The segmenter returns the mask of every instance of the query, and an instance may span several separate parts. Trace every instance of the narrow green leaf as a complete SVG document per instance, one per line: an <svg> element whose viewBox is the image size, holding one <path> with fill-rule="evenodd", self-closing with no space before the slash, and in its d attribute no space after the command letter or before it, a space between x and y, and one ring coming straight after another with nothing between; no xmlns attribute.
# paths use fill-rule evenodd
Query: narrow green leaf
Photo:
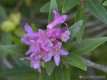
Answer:
<svg viewBox="0 0 107 80"><path fill-rule="evenodd" d="M50 6L49 11L48 20L51 20L52 16L52 11L58 9L57 1L55 0L51 0L50 2Z"/></svg>
<svg viewBox="0 0 107 80"><path fill-rule="evenodd" d="M21 66L22 67L14 66L14 68L11 69L7 69L5 68L5 69L4 68L0 71L2 73L2 75L8 75L8 76L12 76L12 75L22 75L22 74L27 74L28 71L30 73L30 72L33 72L34 73L33 69L31 69L30 67L27 66ZM1 74L0 75L1 75Z"/></svg>
<svg viewBox="0 0 107 80"><path fill-rule="evenodd" d="M18 79L23 80L32 80L37 79L38 75L37 77L37 72L34 72L34 70L25 66L21 67L15 67L12 69L4 69L0 70L0 77L6 77L6 76L11 80L20 80Z"/></svg>
<svg viewBox="0 0 107 80"><path fill-rule="evenodd" d="M0 44L7 45L11 44L12 42L12 34L7 32L2 33L4 32L2 32L1 36L0 37L1 37L0 42Z"/></svg>
<svg viewBox="0 0 107 80"><path fill-rule="evenodd" d="M81 28L83 25L83 20L81 20L77 22L70 27L71 35L72 38L79 38L79 37L81 33L80 33L82 28Z"/></svg>
<svg viewBox="0 0 107 80"><path fill-rule="evenodd" d="M105 42L107 41L107 37L99 37L101 38L97 38L87 39L80 41L79 45L75 45L79 47L77 49L76 52L87 54L85 53L89 53L94 50L99 46Z"/></svg>
<svg viewBox="0 0 107 80"><path fill-rule="evenodd" d="M40 12L45 12L45 13L49 12L49 10L50 2L48 2L40 8Z"/></svg>
<svg viewBox="0 0 107 80"><path fill-rule="evenodd" d="M107 24L107 10L96 0L87 0L86 4L88 9L93 15L106 24Z"/></svg>
<svg viewBox="0 0 107 80"><path fill-rule="evenodd" d="M49 12L48 19L49 20L51 20L52 16L53 15L51 15L53 10L58 9L57 1L55 0L50 0L50 2L47 2L44 6L40 8L40 12Z"/></svg>
<svg viewBox="0 0 107 80"><path fill-rule="evenodd" d="M15 45L0 45L0 52L1 56L5 56L9 54L14 55L16 55L17 52L18 54L21 53L21 49L22 50L19 46Z"/></svg>
<svg viewBox="0 0 107 80"><path fill-rule="evenodd" d="M70 72L70 68L65 68L65 66L64 65L60 65L60 67L57 67L54 74L54 79L52 80L72 80L70 79L71 77Z"/></svg>
<svg viewBox="0 0 107 80"><path fill-rule="evenodd" d="M48 75L47 74L43 69L41 73L40 72L37 80L50 80Z"/></svg>
<svg viewBox="0 0 107 80"><path fill-rule="evenodd" d="M45 68L48 75L50 76L52 73L55 67L55 63L53 62L49 62L45 64Z"/></svg>
<svg viewBox="0 0 107 80"><path fill-rule="evenodd" d="M81 70L85 70L86 72L87 68L87 67L81 56L76 54L71 54L70 57L69 55L67 59L65 59L65 63L70 64L70 65L81 69Z"/></svg>
<svg viewBox="0 0 107 80"><path fill-rule="evenodd" d="M68 11L73 8L80 3L80 0L64 0L63 2L62 13L64 13Z"/></svg>
<svg viewBox="0 0 107 80"><path fill-rule="evenodd" d="M79 7L77 9L75 17L75 22L79 21L78 22L80 21L80 26L77 27L80 27L80 31L79 29L77 36L78 35L76 38L78 42L79 41L82 40L84 35L85 27L85 23L86 19L85 15L84 6L83 5L79 5Z"/></svg>

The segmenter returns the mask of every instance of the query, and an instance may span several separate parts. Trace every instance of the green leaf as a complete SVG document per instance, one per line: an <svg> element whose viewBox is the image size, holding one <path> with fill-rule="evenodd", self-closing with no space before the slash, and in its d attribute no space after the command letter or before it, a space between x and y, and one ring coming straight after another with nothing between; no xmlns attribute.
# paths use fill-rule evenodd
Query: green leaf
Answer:
<svg viewBox="0 0 107 80"><path fill-rule="evenodd" d="M103 6L107 6L107 0L106 0L103 2Z"/></svg>
<svg viewBox="0 0 107 80"><path fill-rule="evenodd" d="M40 12L47 13L49 12L50 5L50 1L46 3L40 8ZM59 1L61 0L56 0L57 2L57 8L60 12L62 9L63 2Z"/></svg>
<svg viewBox="0 0 107 80"><path fill-rule="evenodd" d="M41 73L40 72L37 80L50 80L49 77L43 69Z"/></svg>
<svg viewBox="0 0 107 80"><path fill-rule="evenodd" d="M79 22L80 20L80 26L78 26L79 28L78 34L76 35L79 35L75 37L77 41L79 41L83 39L85 28L85 22L86 20L84 8L82 5L79 5L79 7L77 9L75 17L75 21L73 22L77 22L78 21Z"/></svg>
<svg viewBox="0 0 107 80"><path fill-rule="evenodd" d="M50 6L49 11L48 20L51 20L52 16L52 11L58 9L57 1L55 0L51 0L50 2Z"/></svg>
<svg viewBox="0 0 107 80"><path fill-rule="evenodd" d="M51 13L52 15L52 11L58 9L57 1L55 0L50 0L50 2L47 2L44 6L40 8L40 12L49 12L48 19L49 20L51 20L52 16Z"/></svg>
<svg viewBox="0 0 107 80"><path fill-rule="evenodd" d="M50 76L52 73L55 67L55 63L53 62L49 62L45 64L45 68L48 75Z"/></svg>
<svg viewBox="0 0 107 80"><path fill-rule="evenodd" d="M93 15L106 24L107 24L107 10L96 0L87 0L86 4L88 9Z"/></svg>
<svg viewBox="0 0 107 80"><path fill-rule="evenodd" d="M6 19L7 15L5 10L1 5L0 8L0 22L1 22Z"/></svg>
<svg viewBox="0 0 107 80"><path fill-rule="evenodd" d="M107 41L107 37L99 37L101 38L97 38L87 39L80 41L79 46L78 44L75 46L78 46L77 50L75 52L87 54L85 53L89 53L94 50L105 42Z"/></svg>
<svg viewBox="0 0 107 80"><path fill-rule="evenodd" d="M21 54L23 50L24 52L23 46L18 44L19 45L16 45L12 44L13 40L11 39L13 39L13 35L11 33L7 33L6 32L2 33L0 37L1 37L0 42L0 50L1 54L0 52L1 56L7 56L8 54L13 55L21 55L20 52Z"/></svg>
<svg viewBox="0 0 107 80"><path fill-rule="evenodd" d="M81 56L74 53L70 55L65 59L65 61L64 62L70 65L78 68L82 70L85 70L86 72L87 68L87 67Z"/></svg>
<svg viewBox="0 0 107 80"><path fill-rule="evenodd" d="M0 42L0 44L7 45L12 43L12 34L7 32L2 33L4 32L2 32L1 36L0 37L1 37Z"/></svg>
<svg viewBox="0 0 107 80"><path fill-rule="evenodd" d="M15 66L14 68L10 69L4 69L0 70L0 77L3 76L1 77L6 77L6 76L11 80L20 80L18 79L23 80L32 80L37 79L38 75L37 77L37 72L36 72L32 69L28 67L25 66L21 67L17 67Z"/></svg>
<svg viewBox="0 0 107 80"><path fill-rule="evenodd" d="M72 80L70 79L71 77L70 72L70 68L65 68L65 66L63 65L61 65L55 69L55 73L53 74L54 78L53 80Z"/></svg>
<svg viewBox="0 0 107 80"><path fill-rule="evenodd" d="M64 0L62 9L62 13L64 13L68 11L73 8L80 3L80 0Z"/></svg>
<svg viewBox="0 0 107 80"><path fill-rule="evenodd" d="M1 54L0 52L1 56L5 56L9 54L14 55L21 53L21 49L22 51L21 47L20 47L16 45L0 45L0 50Z"/></svg>
<svg viewBox="0 0 107 80"><path fill-rule="evenodd" d="M71 34L71 38L77 38L78 39L81 34L81 32L82 28L81 28L83 25L83 20L81 20L77 22L70 27Z"/></svg>
<svg viewBox="0 0 107 80"><path fill-rule="evenodd" d="M48 2L40 8L40 12L45 12L45 13L49 12L49 10L50 2Z"/></svg>

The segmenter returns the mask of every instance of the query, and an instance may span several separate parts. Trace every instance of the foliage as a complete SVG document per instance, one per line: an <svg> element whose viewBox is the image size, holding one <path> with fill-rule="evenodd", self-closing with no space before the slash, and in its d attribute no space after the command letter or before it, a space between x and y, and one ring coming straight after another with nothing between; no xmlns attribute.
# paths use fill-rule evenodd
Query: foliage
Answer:
<svg viewBox="0 0 107 80"><path fill-rule="evenodd" d="M93 56L92 59L94 56L99 59L98 62L107 64L104 62L103 58L106 59L105 56L107 56L106 51L107 45L102 44L106 44L107 38L106 36L95 37L91 37L91 38L85 35L86 31L86 25L88 22L88 18L90 18L90 16L85 15L88 13L92 15L91 17L97 19L102 22L103 22L103 24L107 25L107 10L106 8L107 4L107 0L103 1L95 0L0 0L0 80L51 80L76 80L78 79L77 75L84 75L87 71L87 67L88 67L84 61L84 57L88 57ZM33 27L34 31L35 31L40 28L46 28L45 26L48 22L52 20L52 10L55 10L53 9L57 9L63 14L68 14L69 18L67 22L69 26L69 29L71 33L70 39L67 43L62 45L70 52L69 56L65 57L62 58L61 62L62 62L60 66L56 66L52 61L42 65L42 69L41 73L37 72L37 71L32 69L30 66L29 62L26 61L25 56L25 52L27 51L28 47L23 44L22 45L21 38L24 34L23 23L27 22L34 26ZM97 52L99 53L97 55L96 51Z"/></svg>

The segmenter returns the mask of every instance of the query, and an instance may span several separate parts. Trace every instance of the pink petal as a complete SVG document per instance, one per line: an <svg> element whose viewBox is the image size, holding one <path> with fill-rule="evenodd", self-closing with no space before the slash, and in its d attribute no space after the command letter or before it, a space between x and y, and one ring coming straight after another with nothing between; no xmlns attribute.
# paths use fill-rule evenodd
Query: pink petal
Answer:
<svg viewBox="0 0 107 80"><path fill-rule="evenodd" d="M61 39L63 42L68 42L66 41L70 39L70 31L66 30L68 31L66 31L62 34Z"/></svg>
<svg viewBox="0 0 107 80"><path fill-rule="evenodd" d="M53 10L54 19L57 19L60 15L57 10Z"/></svg>
<svg viewBox="0 0 107 80"><path fill-rule="evenodd" d="M51 23L46 26L48 27L46 28L51 29L57 26L58 25L59 25L65 22L67 18L67 15L62 15L64 16L61 16L52 21Z"/></svg>
<svg viewBox="0 0 107 80"><path fill-rule="evenodd" d="M67 18L67 15L63 15L54 20L54 23L56 23L56 25L61 24L65 22Z"/></svg>
<svg viewBox="0 0 107 80"><path fill-rule="evenodd" d="M35 33L29 33L31 34L27 33L29 34L24 35L21 39L22 42L27 45L31 45L34 44L37 39L37 35L36 37L37 34Z"/></svg>
<svg viewBox="0 0 107 80"><path fill-rule="evenodd" d="M40 64L41 63L32 61L31 64L31 66L35 69L40 69Z"/></svg>
<svg viewBox="0 0 107 80"><path fill-rule="evenodd" d="M27 37L28 36L23 36L21 39L22 42L27 45L30 45L30 43Z"/></svg>
<svg viewBox="0 0 107 80"><path fill-rule="evenodd" d="M60 63L60 55L55 55L54 58L55 64L58 66Z"/></svg>
<svg viewBox="0 0 107 80"><path fill-rule="evenodd" d="M52 22L51 23L47 25L48 30L49 29L53 29L51 28L55 27L56 23Z"/></svg>
<svg viewBox="0 0 107 80"><path fill-rule="evenodd" d="M63 23L67 20L68 16L66 15L61 15L56 11L54 10L53 12L54 16L54 20L49 24L47 26L48 29L51 29L57 26L58 25L62 24Z"/></svg>
<svg viewBox="0 0 107 80"><path fill-rule="evenodd" d="M57 41L56 42L56 43L54 47L54 48L59 49L62 47L62 43Z"/></svg>
<svg viewBox="0 0 107 80"><path fill-rule="evenodd" d="M43 57L43 59L46 63L47 62L51 60L52 59L52 55L53 54L49 53L47 54Z"/></svg>
<svg viewBox="0 0 107 80"><path fill-rule="evenodd" d="M43 43L42 42L41 46L45 51L48 51L52 48L53 44L48 38L45 42L44 40Z"/></svg>
<svg viewBox="0 0 107 80"><path fill-rule="evenodd" d="M67 56L69 53L69 52L63 49L61 49L60 52L61 55Z"/></svg>
<svg viewBox="0 0 107 80"><path fill-rule="evenodd" d="M31 26L30 25L26 23L24 26L25 31L28 33L32 33L33 32Z"/></svg>

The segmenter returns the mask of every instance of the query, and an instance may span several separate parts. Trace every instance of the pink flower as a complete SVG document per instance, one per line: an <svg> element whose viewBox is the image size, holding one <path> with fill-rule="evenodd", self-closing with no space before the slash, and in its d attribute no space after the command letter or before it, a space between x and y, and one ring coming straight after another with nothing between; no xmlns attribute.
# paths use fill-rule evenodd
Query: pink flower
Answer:
<svg viewBox="0 0 107 80"><path fill-rule="evenodd" d="M57 25L59 25L63 23L67 20L67 15L61 15L55 10L53 10L54 19L53 20L50 24L47 25L47 28L52 29L53 27L57 27Z"/></svg>
<svg viewBox="0 0 107 80"><path fill-rule="evenodd" d="M59 25L63 23L64 23L67 18L67 16L65 15L60 16L62 15L58 15L60 14L56 11L53 11L54 15L54 19L51 23L47 25L47 29L45 30L40 29L36 32L33 31L31 27L27 24L24 26L26 33L22 38L22 42L27 45L29 46L29 50L26 53L27 59L30 60L31 64L31 65L33 68L38 70L39 72L41 67L41 62L46 62L44 63L51 61L53 59L56 65L58 66L60 64L61 60L61 56L67 56L69 54L68 51L65 50L62 45L62 42L66 42L68 41L70 37L70 33L68 29L64 27L65 28L60 28Z"/></svg>

